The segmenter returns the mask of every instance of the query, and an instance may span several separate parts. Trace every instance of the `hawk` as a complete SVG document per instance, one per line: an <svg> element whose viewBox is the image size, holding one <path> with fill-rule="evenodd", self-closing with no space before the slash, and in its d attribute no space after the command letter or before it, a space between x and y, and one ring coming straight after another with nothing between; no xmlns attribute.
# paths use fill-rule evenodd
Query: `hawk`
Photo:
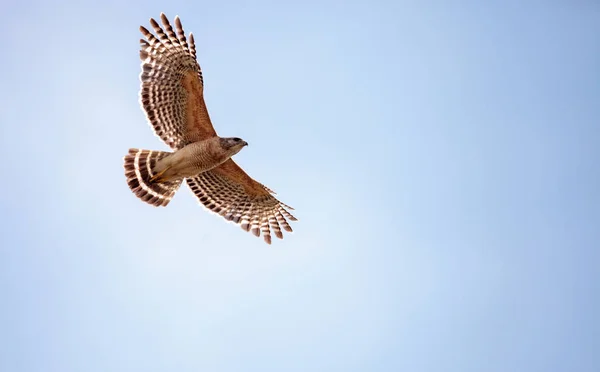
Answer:
<svg viewBox="0 0 600 372"><path fill-rule="evenodd" d="M196 52L193 34L189 33L189 41L185 35L179 17L174 17L175 31L165 15L161 13L162 28L152 17L149 21L157 36L141 25L140 30L145 39L141 39L140 57L142 61L140 103L155 134L171 148L173 152L146 150L132 148L124 158L124 167L128 185L134 194L145 202L154 206L167 206L185 178L192 192L207 209L241 226L243 230L252 232L257 237L262 233L265 242L271 244L271 229L277 238L283 239L282 229L293 232L287 220L296 221L295 217L288 211L294 209L274 198L274 192L252 178L230 158L249 143L237 137L219 137L212 125L203 96L203 79L201 69L196 59Z"/></svg>

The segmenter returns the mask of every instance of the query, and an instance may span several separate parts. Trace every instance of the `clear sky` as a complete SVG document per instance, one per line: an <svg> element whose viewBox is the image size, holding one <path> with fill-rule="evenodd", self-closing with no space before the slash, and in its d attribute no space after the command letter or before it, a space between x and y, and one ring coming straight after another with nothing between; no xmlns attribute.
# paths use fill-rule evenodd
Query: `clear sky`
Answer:
<svg viewBox="0 0 600 372"><path fill-rule="evenodd" d="M195 1L9 2L2 3L0 81L0 300L0 371L7 371L261 371L524 371L600 371L600 4L596 1L415 1ZM167 150L151 131L139 106L138 26L161 13L181 17L184 28L195 33L209 111L219 135L241 137L251 144L234 158L255 178L277 192L282 201L296 208L295 232L271 246L204 210L186 187L181 189L167 208L156 209L136 199L126 184L121 162L129 147Z"/></svg>

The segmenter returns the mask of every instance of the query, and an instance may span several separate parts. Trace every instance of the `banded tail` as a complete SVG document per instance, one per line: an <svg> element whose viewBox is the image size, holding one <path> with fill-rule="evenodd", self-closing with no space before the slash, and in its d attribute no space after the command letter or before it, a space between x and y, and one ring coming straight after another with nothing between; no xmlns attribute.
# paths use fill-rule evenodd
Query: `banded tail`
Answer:
<svg viewBox="0 0 600 372"><path fill-rule="evenodd" d="M153 169L159 160L170 154L169 152L135 149L130 149L128 154L124 158L124 166L128 184L133 193L143 201L155 206L166 206L170 201L182 183L183 179L174 181L160 182L149 182L154 175Z"/></svg>

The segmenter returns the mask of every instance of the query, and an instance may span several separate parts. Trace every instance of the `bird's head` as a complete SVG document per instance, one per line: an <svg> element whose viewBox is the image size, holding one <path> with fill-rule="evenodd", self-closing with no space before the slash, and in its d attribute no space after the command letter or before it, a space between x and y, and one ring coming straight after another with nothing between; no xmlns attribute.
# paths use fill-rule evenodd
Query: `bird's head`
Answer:
<svg viewBox="0 0 600 372"><path fill-rule="evenodd" d="M230 137L226 138L220 138L220 144L222 148L226 150L229 154L229 156L232 156L238 153L243 147L248 145L248 143L239 138L235 137Z"/></svg>

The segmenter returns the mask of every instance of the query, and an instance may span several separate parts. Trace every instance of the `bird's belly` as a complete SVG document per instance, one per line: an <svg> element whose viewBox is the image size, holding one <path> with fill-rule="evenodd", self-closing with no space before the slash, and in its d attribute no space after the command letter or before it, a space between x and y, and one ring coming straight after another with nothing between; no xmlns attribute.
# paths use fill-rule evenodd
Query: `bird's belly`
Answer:
<svg viewBox="0 0 600 372"><path fill-rule="evenodd" d="M194 177L201 173L214 168L222 163L221 159L217 159L211 155L207 148L198 143L187 146L177 151L165 159L161 164L157 164L162 168L168 168L164 175L170 179L174 179L188 177Z"/></svg>
<svg viewBox="0 0 600 372"><path fill-rule="evenodd" d="M172 169L174 176L181 177L192 177L196 176L201 173L209 170L220 164L216 162L205 159L199 159L194 157L192 158L184 158L179 161L173 163Z"/></svg>

